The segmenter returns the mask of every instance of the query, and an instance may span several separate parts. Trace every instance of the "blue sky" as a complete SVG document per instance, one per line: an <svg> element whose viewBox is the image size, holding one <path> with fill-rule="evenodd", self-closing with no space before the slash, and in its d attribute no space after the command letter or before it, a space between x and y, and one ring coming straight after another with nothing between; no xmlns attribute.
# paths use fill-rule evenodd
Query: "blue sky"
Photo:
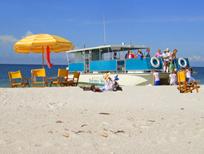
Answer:
<svg viewBox="0 0 204 154"><path fill-rule="evenodd" d="M0 59L0 63L41 63L41 55L33 54L24 55L22 54L16 54L12 49L14 42L31 33L46 33L55 34L66 38L70 40L78 47L83 47L85 43L87 47L100 45L104 43L103 38L103 18L105 18L106 24L106 43L117 44L121 44L121 42L136 44L143 44L151 47L151 52L154 53L157 48L165 49L167 47L171 49L177 48L179 56L185 57L189 57L193 66L204 66L204 1L200 0L168 0L170 1L162 0L97 0L37 0L33 1L25 0L1 0L0 3ZM66 57L64 53L59 54L51 54L53 64L66 63Z"/></svg>

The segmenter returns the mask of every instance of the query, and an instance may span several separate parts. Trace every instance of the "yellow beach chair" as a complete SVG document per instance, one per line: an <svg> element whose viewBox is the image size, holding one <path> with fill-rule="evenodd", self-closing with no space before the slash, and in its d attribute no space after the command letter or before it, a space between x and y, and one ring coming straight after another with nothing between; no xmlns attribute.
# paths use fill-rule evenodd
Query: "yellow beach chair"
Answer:
<svg viewBox="0 0 204 154"><path fill-rule="evenodd" d="M10 85L12 88L15 87L24 87L29 86L29 82L28 79L22 77L21 71L19 70L20 71L12 72L8 72L9 79L10 81Z"/></svg>
<svg viewBox="0 0 204 154"><path fill-rule="evenodd" d="M44 68L40 69L32 69L31 72L31 85L34 86L41 86L45 87L43 86L48 86L48 80L46 76L46 72Z"/></svg>
<svg viewBox="0 0 204 154"><path fill-rule="evenodd" d="M51 87L52 85L59 86L66 86L67 85L68 75L68 70L64 69L58 69L58 75L56 79L52 79L51 77Z"/></svg>
<svg viewBox="0 0 204 154"><path fill-rule="evenodd" d="M78 84L79 79L80 75L80 72L74 72L73 77L72 79L67 81L67 86L77 86Z"/></svg>
<svg viewBox="0 0 204 154"><path fill-rule="evenodd" d="M186 72L185 70L181 70L177 72L177 79L178 85L177 89L181 92L179 93L185 93L189 92L193 93L191 92L195 89L197 93L199 91L197 90L201 87L199 86L198 85L196 81L189 83L187 82L186 77Z"/></svg>

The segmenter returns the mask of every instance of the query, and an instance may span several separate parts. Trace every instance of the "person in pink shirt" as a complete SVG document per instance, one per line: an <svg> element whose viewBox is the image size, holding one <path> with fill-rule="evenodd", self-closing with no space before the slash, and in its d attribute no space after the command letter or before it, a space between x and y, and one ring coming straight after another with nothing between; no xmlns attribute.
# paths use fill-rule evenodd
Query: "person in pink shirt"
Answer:
<svg viewBox="0 0 204 154"><path fill-rule="evenodd" d="M162 57L161 49L158 49L155 55L155 57L159 58Z"/></svg>

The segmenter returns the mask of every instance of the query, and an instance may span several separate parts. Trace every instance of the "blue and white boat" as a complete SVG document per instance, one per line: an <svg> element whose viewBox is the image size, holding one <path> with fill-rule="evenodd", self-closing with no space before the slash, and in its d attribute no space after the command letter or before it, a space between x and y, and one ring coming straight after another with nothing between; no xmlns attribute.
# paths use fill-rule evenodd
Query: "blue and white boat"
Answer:
<svg viewBox="0 0 204 154"><path fill-rule="evenodd" d="M79 83L104 85L103 74L110 71L112 77L114 77L117 73L119 77L119 84L132 86L139 85L148 85L153 84L153 79L151 71L154 70L158 70L160 72L161 84L168 84L168 73L164 73L162 72L163 64L161 59L154 57L135 58L127 59L126 55L128 51L132 51L133 53L141 49L143 53L150 48L144 45L143 45L120 45L104 45L95 47L76 49L69 51L67 51L67 55L68 67L70 73L77 71L81 72ZM188 58L177 58L175 64L177 69L184 67L189 66Z"/></svg>

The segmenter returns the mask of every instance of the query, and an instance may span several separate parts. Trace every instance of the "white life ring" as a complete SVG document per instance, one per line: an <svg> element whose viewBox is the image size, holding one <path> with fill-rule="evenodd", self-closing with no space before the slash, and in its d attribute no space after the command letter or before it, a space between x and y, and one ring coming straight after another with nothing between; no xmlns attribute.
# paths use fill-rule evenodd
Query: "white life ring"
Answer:
<svg viewBox="0 0 204 154"><path fill-rule="evenodd" d="M160 62L158 58L156 57L152 57L150 61L150 62L152 66L152 67L157 68L160 66ZM155 62L156 62L156 63L155 64Z"/></svg>
<svg viewBox="0 0 204 154"><path fill-rule="evenodd" d="M186 59L182 58L179 58L178 61L179 66L183 68L187 67L187 63Z"/></svg>

